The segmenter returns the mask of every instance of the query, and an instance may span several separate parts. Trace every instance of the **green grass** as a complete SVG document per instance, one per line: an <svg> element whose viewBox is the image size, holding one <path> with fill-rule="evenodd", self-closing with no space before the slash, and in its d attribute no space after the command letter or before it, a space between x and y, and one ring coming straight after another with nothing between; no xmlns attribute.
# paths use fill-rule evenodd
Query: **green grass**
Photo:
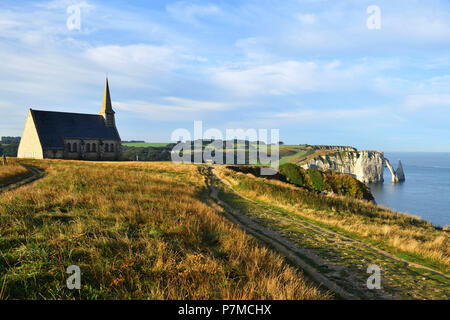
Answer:
<svg viewBox="0 0 450 320"><path fill-rule="evenodd" d="M281 234L302 248L308 248L331 262L344 268L341 272L348 272L362 284L358 287L354 287L346 277L341 276L337 277L326 268L318 269L326 276L330 276L341 286L363 298L368 298L372 293L362 290L364 282L367 277L366 269L368 264L375 264L381 266L383 271L383 289L397 298L406 299L410 298L419 299L439 299L448 298L450 281L443 277L432 273L425 269L406 267L404 263L385 256L357 243L350 241L346 237L364 242L392 253L398 257L444 271L445 267L432 262L429 258L395 248L383 241L377 241L354 232L350 232L339 226L317 220L324 214L317 211L317 216L311 215L306 216L302 215L300 210L288 210L276 205L277 201L271 201L271 197L266 195L260 199L253 197L254 203L248 201L228 191L228 187L220 184L220 198L243 213L257 219L259 223ZM254 179L241 175L240 182L233 187L241 192L249 190L247 185L242 184L242 179ZM311 228L310 224L338 233L331 234ZM346 223L350 223L351 213L344 218L342 213L338 213ZM361 225L361 217L354 216L356 225ZM258 192L253 184L251 190ZM386 219L385 224L393 223ZM431 236L432 230L429 230Z"/></svg>
<svg viewBox="0 0 450 320"><path fill-rule="evenodd" d="M309 151L300 151L295 154L288 156L281 157L280 160L279 164L282 165L288 163L295 162L296 159L304 157L309 154Z"/></svg>
<svg viewBox="0 0 450 320"><path fill-rule="evenodd" d="M450 270L449 245L449 234L434 227L431 223L400 213L387 210L370 203L341 196L324 196L274 180L269 180L239 173L223 168L218 168L221 175L232 181L236 190L255 200L262 201L291 210L304 217L313 219L333 228L337 227L373 243L379 243L381 247L394 254L402 252L402 256L409 254L415 260L407 259L430 267L448 274Z"/></svg>
<svg viewBox="0 0 450 320"><path fill-rule="evenodd" d="M133 147L164 147L168 145L170 143L148 143L144 142L146 143L123 143L124 146Z"/></svg>

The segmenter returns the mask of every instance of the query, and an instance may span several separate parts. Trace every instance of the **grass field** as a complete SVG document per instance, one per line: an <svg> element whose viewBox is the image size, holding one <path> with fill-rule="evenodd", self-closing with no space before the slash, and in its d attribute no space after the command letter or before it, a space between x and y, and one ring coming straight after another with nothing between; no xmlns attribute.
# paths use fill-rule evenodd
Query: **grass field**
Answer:
<svg viewBox="0 0 450 320"><path fill-rule="evenodd" d="M227 179L235 189L252 199L280 207L300 217L311 219L331 229L375 245L400 257L432 267L450 275L450 237L448 232L435 228L431 223L408 215L390 211L366 202L345 197L331 196L325 197L279 181L262 178L257 178L250 174L238 173L224 167L217 167L216 170L221 177ZM289 227L288 223L285 227Z"/></svg>
<svg viewBox="0 0 450 320"><path fill-rule="evenodd" d="M47 171L47 176L31 185L0 194L0 298L7 299L302 299L330 299L330 295L309 282L298 269L286 263L280 255L260 244L205 203L206 185L196 165L175 165L171 163L101 163L49 160L41 161L29 160L24 162ZM81 269L81 289L72 291L66 288L66 267L77 264Z"/></svg>
<svg viewBox="0 0 450 320"><path fill-rule="evenodd" d="M314 158L320 155L325 155L334 151L330 150L314 150L312 146L296 145L281 145L279 151L280 156L280 160L279 164L282 165L288 163L292 163L300 165L305 163Z"/></svg>
<svg viewBox="0 0 450 320"><path fill-rule="evenodd" d="M308 151L300 151L291 155L285 156L281 156L280 158L279 165L282 165L288 163L296 162L297 159L304 157L308 155Z"/></svg>
<svg viewBox="0 0 450 320"><path fill-rule="evenodd" d="M164 147L168 145L170 143L123 143L124 146L133 147Z"/></svg>
<svg viewBox="0 0 450 320"><path fill-rule="evenodd" d="M414 219L406 216L397 216L393 212L383 215L365 216L364 220L358 216L370 213L362 207L355 212L356 207L342 198L333 199L348 204L347 212L339 212L342 208L332 207L331 213L318 208L320 201L318 196L273 180L264 182L267 188L263 188L253 181L245 180L261 180L250 175L232 173L228 176L217 166L213 172L226 178L216 179L215 186L218 190L219 199L259 224L263 229L253 229L259 236L263 235L279 241L278 234L291 243L284 246L292 256L300 258L324 277L345 291L344 295L351 295L360 299L448 299L450 295L450 278L435 270L445 270L445 260L436 263L431 261L435 268L427 268L425 259L417 258L417 253L406 253L397 247L387 247L386 243L391 235L402 237L403 245L415 245L418 239L435 248L448 258L448 237L441 231L422 225L420 229L415 226ZM366 285L368 265L375 265L381 268L381 290L369 290ZM379 229L384 235L382 241L373 241L373 238L363 235L369 230L365 227L373 222L374 229ZM404 234L415 231L416 238ZM422 266L410 262L420 260ZM354 231L348 231L348 226L354 226ZM297 206L286 200L291 198ZM434 254L430 252L432 257L427 261L434 260ZM244 219L240 218L241 223L246 224Z"/></svg>
<svg viewBox="0 0 450 320"><path fill-rule="evenodd" d="M13 183L30 176L31 174L27 169L19 164L16 158L8 158L6 167L0 164L0 187Z"/></svg>

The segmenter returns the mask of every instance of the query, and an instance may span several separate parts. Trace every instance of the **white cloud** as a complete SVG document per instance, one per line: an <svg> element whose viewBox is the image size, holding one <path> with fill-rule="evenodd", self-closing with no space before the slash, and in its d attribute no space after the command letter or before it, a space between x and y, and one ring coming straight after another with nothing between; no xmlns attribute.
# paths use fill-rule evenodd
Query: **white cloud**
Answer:
<svg viewBox="0 0 450 320"><path fill-rule="evenodd" d="M51 1L53 2L36 3L25 5L11 9L4 9L0 8L0 36L6 40L11 40L16 44L17 40L26 46L33 46L40 49L44 48L61 46L69 38L74 35L86 35L92 32L89 22L94 20L89 19L95 11L96 7L85 1ZM77 5L81 11L81 30L72 31L67 28L67 20L69 16L66 9L73 4Z"/></svg>
<svg viewBox="0 0 450 320"><path fill-rule="evenodd" d="M305 63L293 61L279 63L270 65L265 65L253 67L242 70L238 70L226 69L217 71L214 76L214 80L220 85L233 91L239 94L248 95L280 95L298 92L299 91L310 91L314 89L316 85L314 81L310 81L309 76L317 71L317 65L311 61Z"/></svg>
<svg viewBox="0 0 450 320"><path fill-rule="evenodd" d="M415 111L426 108L429 109L439 107L445 107L450 109L450 94L419 94L415 95L410 95L405 98L404 107L409 111Z"/></svg>
<svg viewBox="0 0 450 320"><path fill-rule="evenodd" d="M19 26L21 24L17 21L11 20L9 17L9 20L4 19L5 17L5 13L1 13L3 14L0 17L0 29L2 30L11 29Z"/></svg>
<svg viewBox="0 0 450 320"><path fill-rule="evenodd" d="M35 6L39 7L52 10L57 9L65 9L71 6L75 5L79 7L84 9L91 10L95 8L96 7L92 4L85 1L73 0L54 0L49 2L39 3Z"/></svg>
<svg viewBox="0 0 450 320"><path fill-rule="evenodd" d="M375 52L396 52L408 50L429 50L431 45L437 45L448 49L450 34L450 13L447 1L435 1L434 5L404 0L396 1L380 1L376 4L381 8L381 30L367 30L366 23L368 16L366 12L367 4L360 1L331 1L302 5L293 5L289 1L284 9L293 10L291 14L282 16L287 12L279 8L272 10L266 10L252 18L258 21L276 21L264 36L270 39L255 44L254 49L258 48L263 52L293 53L300 54L313 52L328 55L347 53L365 55L371 55ZM278 20L281 16L285 17L282 21ZM263 37L259 33L257 37ZM306 8L309 12L304 12Z"/></svg>
<svg viewBox="0 0 450 320"><path fill-rule="evenodd" d="M202 63L207 62L208 62L208 58L201 56L196 56L185 54L180 54L180 58L182 58L188 60Z"/></svg>
<svg viewBox="0 0 450 320"><path fill-rule="evenodd" d="M425 44L432 42L443 42L447 43L450 36L450 24L449 20L450 16L448 12L441 11L438 15L428 8L422 8L418 10L410 10L406 11L401 15L397 13L385 16L382 21L382 28L389 32L393 36L394 36L401 42L407 41L416 44L420 43Z"/></svg>
<svg viewBox="0 0 450 320"><path fill-rule="evenodd" d="M198 120L204 112L212 113L218 111L233 109L237 104L233 104L213 101L206 101L186 99L175 97L166 97L159 103L135 100L137 101L126 101L122 102L118 101L113 102L113 106L118 109L143 116L149 120L166 122Z"/></svg>
<svg viewBox="0 0 450 320"><path fill-rule="evenodd" d="M130 73L139 72L137 73L149 72L157 70L168 70L173 68L175 63L174 50L165 46L158 46L139 44L137 45L122 46L114 45L97 47L86 50L85 55L88 59L94 62L98 65L112 72L115 71L125 73Z"/></svg>
<svg viewBox="0 0 450 320"><path fill-rule="evenodd" d="M174 108L183 111L216 111L229 109L234 105L225 103L210 101L205 101L186 99L174 97L168 97L164 99L173 104Z"/></svg>
<svg viewBox="0 0 450 320"><path fill-rule="evenodd" d="M304 122L308 122L318 120L322 122L332 120L354 120L356 119L361 120L365 119L368 120L376 116L382 115L387 111L383 108L363 108L359 109L303 109L290 112L286 112L276 113L270 116L285 121L292 121L297 123Z"/></svg>
<svg viewBox="0 0 450 320"><path fill-rule="evenodd" d="M434 91L448 92L450 87L450 75L448 74L446 75L436 76L426 80L424 82L421 86L426 88L436 90Z"/></svg>
<svg viewBox="0 0 450 320"><path fill-rule="evenodd" d="M198 5L182 1L165 6L167 11L173 18L174 18L180 21L193 24L198 24L202 18L214 16L218 15L222 12L220 8L214 4Z"/></svg>
<svg viewBox="0 0 450 320"><path fill-rule="evenodd" d="M376 77L373 83L373 89L383 94L390 95L394 95L401 94L410 90L412 85L408 79L396 77Z"/></svg>
<svg viewBox="0 0 450 320"><path fill-rule="evenodd" d="M79 57L68 52L61 52L53 50L42 50L39 55L32 51L25 51L18 55L15 51L10 49L5 46L0 46L0 61L2 72L2 77L0 77L0 91L37 96L47 99L58 94L65 94L68 92L77 93L80 84L88 85L92 83L96 73L95 69L85 60L80 61Z"/></svg>
<svg viewBox="0 0 450 320"><path fill-rule="evenodd" d="M317 20L317 16L314 14L296 14L295 17L304 25L311 25L315 24Z"/></svg>
<svg viewBox="0 0 450 320"><path fill-rule="evenodd" d="M324 90L353 89L361 84L362 77L367 75L367 68L363 64L351 66L347 68L341 67L340 61L334 61L327 63L322 63L311 61L306 62L296 61L285 61L277 63L260 65L237 69L226 68L213 70L213 79L217 84L234 92L240 95L254 96L255 95L285 95Z"/></svg>
<svg viewBox="0 0 450 320"><path fill-rule="evenodd" d="M249 37L251 38L240 39L236 41L235 46L241 50L246 54L248 58L255 60L262 60L271 56L270 50L267 50L268 44L271 40L267 38L261 37Z"/></svg>

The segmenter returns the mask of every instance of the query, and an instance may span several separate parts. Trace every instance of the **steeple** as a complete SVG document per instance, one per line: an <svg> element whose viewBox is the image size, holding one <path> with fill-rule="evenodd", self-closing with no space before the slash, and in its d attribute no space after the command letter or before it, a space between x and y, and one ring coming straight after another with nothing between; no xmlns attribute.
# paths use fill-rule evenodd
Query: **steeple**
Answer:
<svg viewBox="0 0 450 320"><path fill-rule="evenodd" d="M108 78L106 78L106 82L103 100L102 108L99 113L101 115L104 117L106 126L109 127L115 127L115 119L114 115L115 113L112 108L108 80Z"/></svg>

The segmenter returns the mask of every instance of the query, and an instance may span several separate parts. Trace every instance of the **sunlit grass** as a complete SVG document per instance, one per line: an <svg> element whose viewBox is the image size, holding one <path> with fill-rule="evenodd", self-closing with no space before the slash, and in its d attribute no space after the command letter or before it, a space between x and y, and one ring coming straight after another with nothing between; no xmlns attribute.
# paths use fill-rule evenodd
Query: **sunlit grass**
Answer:
<svg viewBox="0 0 450 320"><path fill-rule="evenodd" d="M167 163L101 163L49 160L25 162L43 168L49 174L32 185L0 195L0 283L4 283L3 298L34 299L310 299L331 298L306 280L301 272L287 264L281 256L260 244L205 203L206 185L196 166ZM70 291L66 287L66 267L77 264L82 269L81 290Z"/></svg>
<svg viewBox="0 0 450 320"><path fill-rule="evenodd" d="M291 211L300 216L312 219L333 229L346 232L358 238L366 240L392 253L436 268L447 273L450 273L450 248L449 233L434 227L431 223L403 213L394 212L370 203L346 197L333 195L325 196L275 180L271 180L237 172L218 165L215 171L219 176L229 181L234 188L249 198L275 205Z"/></svg>
<svg viewBox="0 0 450 320"><path fill-rule="evenodd" d="M3 166L1 162L0 165L0 187L16 182L22 179L31 175L31 173L24 167L19 164L16 158L7 158L7 166ZM0 158L0 163L2 160Z"/></svg>

